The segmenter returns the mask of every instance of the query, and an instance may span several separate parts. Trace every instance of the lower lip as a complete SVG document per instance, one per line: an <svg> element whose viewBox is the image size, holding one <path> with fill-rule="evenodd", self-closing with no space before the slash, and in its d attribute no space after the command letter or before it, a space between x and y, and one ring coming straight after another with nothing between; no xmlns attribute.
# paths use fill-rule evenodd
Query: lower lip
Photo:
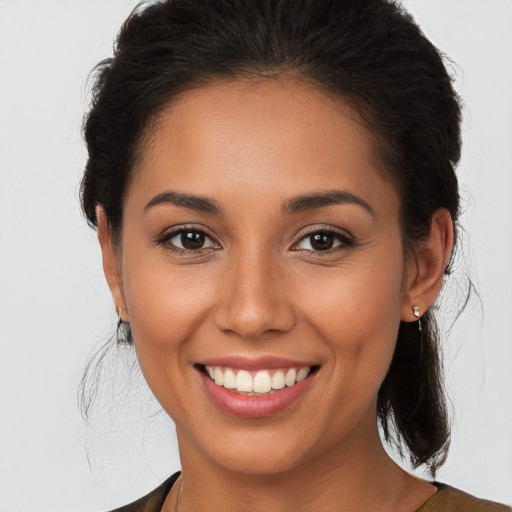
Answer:
<svg viewBox="0 0 512 512"><path fill-rule="evenodd" d="M313 375L310 375L303 380L290 387L287 387L280 390L276 390L273 394L264 396L251 396L241 395L221 386L216 385L210 377L206 376L202 371L198 371L201 377L204 385L208 393L212 399L221 409L230 414L241 417L248 418L260 418L272 416L284 410L297 400L306 390L312 381Z"/></svg>

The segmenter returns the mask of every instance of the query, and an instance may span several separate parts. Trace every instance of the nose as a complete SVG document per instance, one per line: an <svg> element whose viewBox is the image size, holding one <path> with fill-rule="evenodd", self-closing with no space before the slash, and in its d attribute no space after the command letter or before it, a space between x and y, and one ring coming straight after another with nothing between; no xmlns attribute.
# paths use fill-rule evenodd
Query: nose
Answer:
<svg viewBox="0 0 512 512"><path fill-rule="evenodd" d="M227 263L228 268L224 276L214 317L217 327L223 331L235 333L245 339L256 339L267 333L288 332L296 322L292 296L286 282L285 272L275 259L258 254L247 256L241 255L233 261Z"/></svg>

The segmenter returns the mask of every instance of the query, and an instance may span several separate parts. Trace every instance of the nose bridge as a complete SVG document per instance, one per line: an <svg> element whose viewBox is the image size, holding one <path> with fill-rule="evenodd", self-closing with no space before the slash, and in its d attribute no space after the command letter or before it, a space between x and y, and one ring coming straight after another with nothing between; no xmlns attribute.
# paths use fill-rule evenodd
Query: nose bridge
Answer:
<svg viewBox="0 0 512 512"><path fill-rule="evenodd" d="M217 324L222 330L235 332L245 338L253 338L265 332L272 331L285 331L290 329L294 322L293 308L291 298L286 295L285 277L277 257L268 249L246 247L240 248L228 260L222 296L216 316Z"/></svg>

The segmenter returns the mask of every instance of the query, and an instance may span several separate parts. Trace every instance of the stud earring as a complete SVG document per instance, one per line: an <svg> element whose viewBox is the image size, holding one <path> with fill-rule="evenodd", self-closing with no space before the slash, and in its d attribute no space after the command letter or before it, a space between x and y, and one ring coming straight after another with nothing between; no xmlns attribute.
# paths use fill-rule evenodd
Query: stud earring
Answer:
<svg viewBox="0 0 512 512"><path fill-rule="evenodd" d="M421 333L422 331L421 316L420 311L420 307L417 305L415 305L411 308L413 309L413 313L416 318L418 318L418 328Z"/></svg>

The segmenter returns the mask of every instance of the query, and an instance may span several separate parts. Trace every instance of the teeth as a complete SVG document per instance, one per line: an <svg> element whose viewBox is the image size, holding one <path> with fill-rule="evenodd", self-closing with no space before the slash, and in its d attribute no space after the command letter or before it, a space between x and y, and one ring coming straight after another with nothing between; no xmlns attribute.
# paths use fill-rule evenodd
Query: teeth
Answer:
<svg viewBox="0 0 512 512"><path fill-rule="evenodd" d="M299 382L305 379L309 373L310 372L310 368L301 368L297 374L296 380Z"/></svg>
<svg viewBox="0 0 512 512"><path fill-rule="evenodd" d="M236 377L234 373L231 369L226 369L225 373L224 371L223 385L225 388L232 389L236 388Z"/></svg>
<svg viewBox="0 0 512 512"><path fill-rule="evenodd" d="M272 377L271 385L273 389L277 390L285 387L285 376L283 372L284 371L278 370Z"/></svg>
<svg viewBox="0 0 512 512"><path fill-rule="evenodd" d="M214 380L217 385L222 386L223 384L223 373L221 369L217 367L214 371Z"/></svg>
<svg viewBox="0 0 512 512"><path fill-rule="evenodd" d="M236 377L236 387L237 391L249 392L253 391L253 382L252 377L249 372L244 370L240 370Z"/></svg>
<svg viewBox="0 0 512 512"><path fill-rule="evenodd" d="M293 368L289 370L288 371L285 378L285 385L289 387L295 384L296 381L297 371Z"/></svg>
<svg viewBox="0 0 512 512"><path fill-rule="evenodd" d="M260 370L252 375L249 371L218 367L206 366L205 368L211 379L218 385L230 389L236 390L237 392L251 396L272 393L276 390L283 389L285 386L290 387L306 378L311 371L311 367L304 367L299 369L293 368L286 370Z"/></svg>
<svg viewBox="0 0 512 512"><path fill-rule="evenodd" d="M272 380L268 371L263 370L258 372L254 378L253 385L253 391L257 393L265 393L269 392L272 388Z"/></svg>

